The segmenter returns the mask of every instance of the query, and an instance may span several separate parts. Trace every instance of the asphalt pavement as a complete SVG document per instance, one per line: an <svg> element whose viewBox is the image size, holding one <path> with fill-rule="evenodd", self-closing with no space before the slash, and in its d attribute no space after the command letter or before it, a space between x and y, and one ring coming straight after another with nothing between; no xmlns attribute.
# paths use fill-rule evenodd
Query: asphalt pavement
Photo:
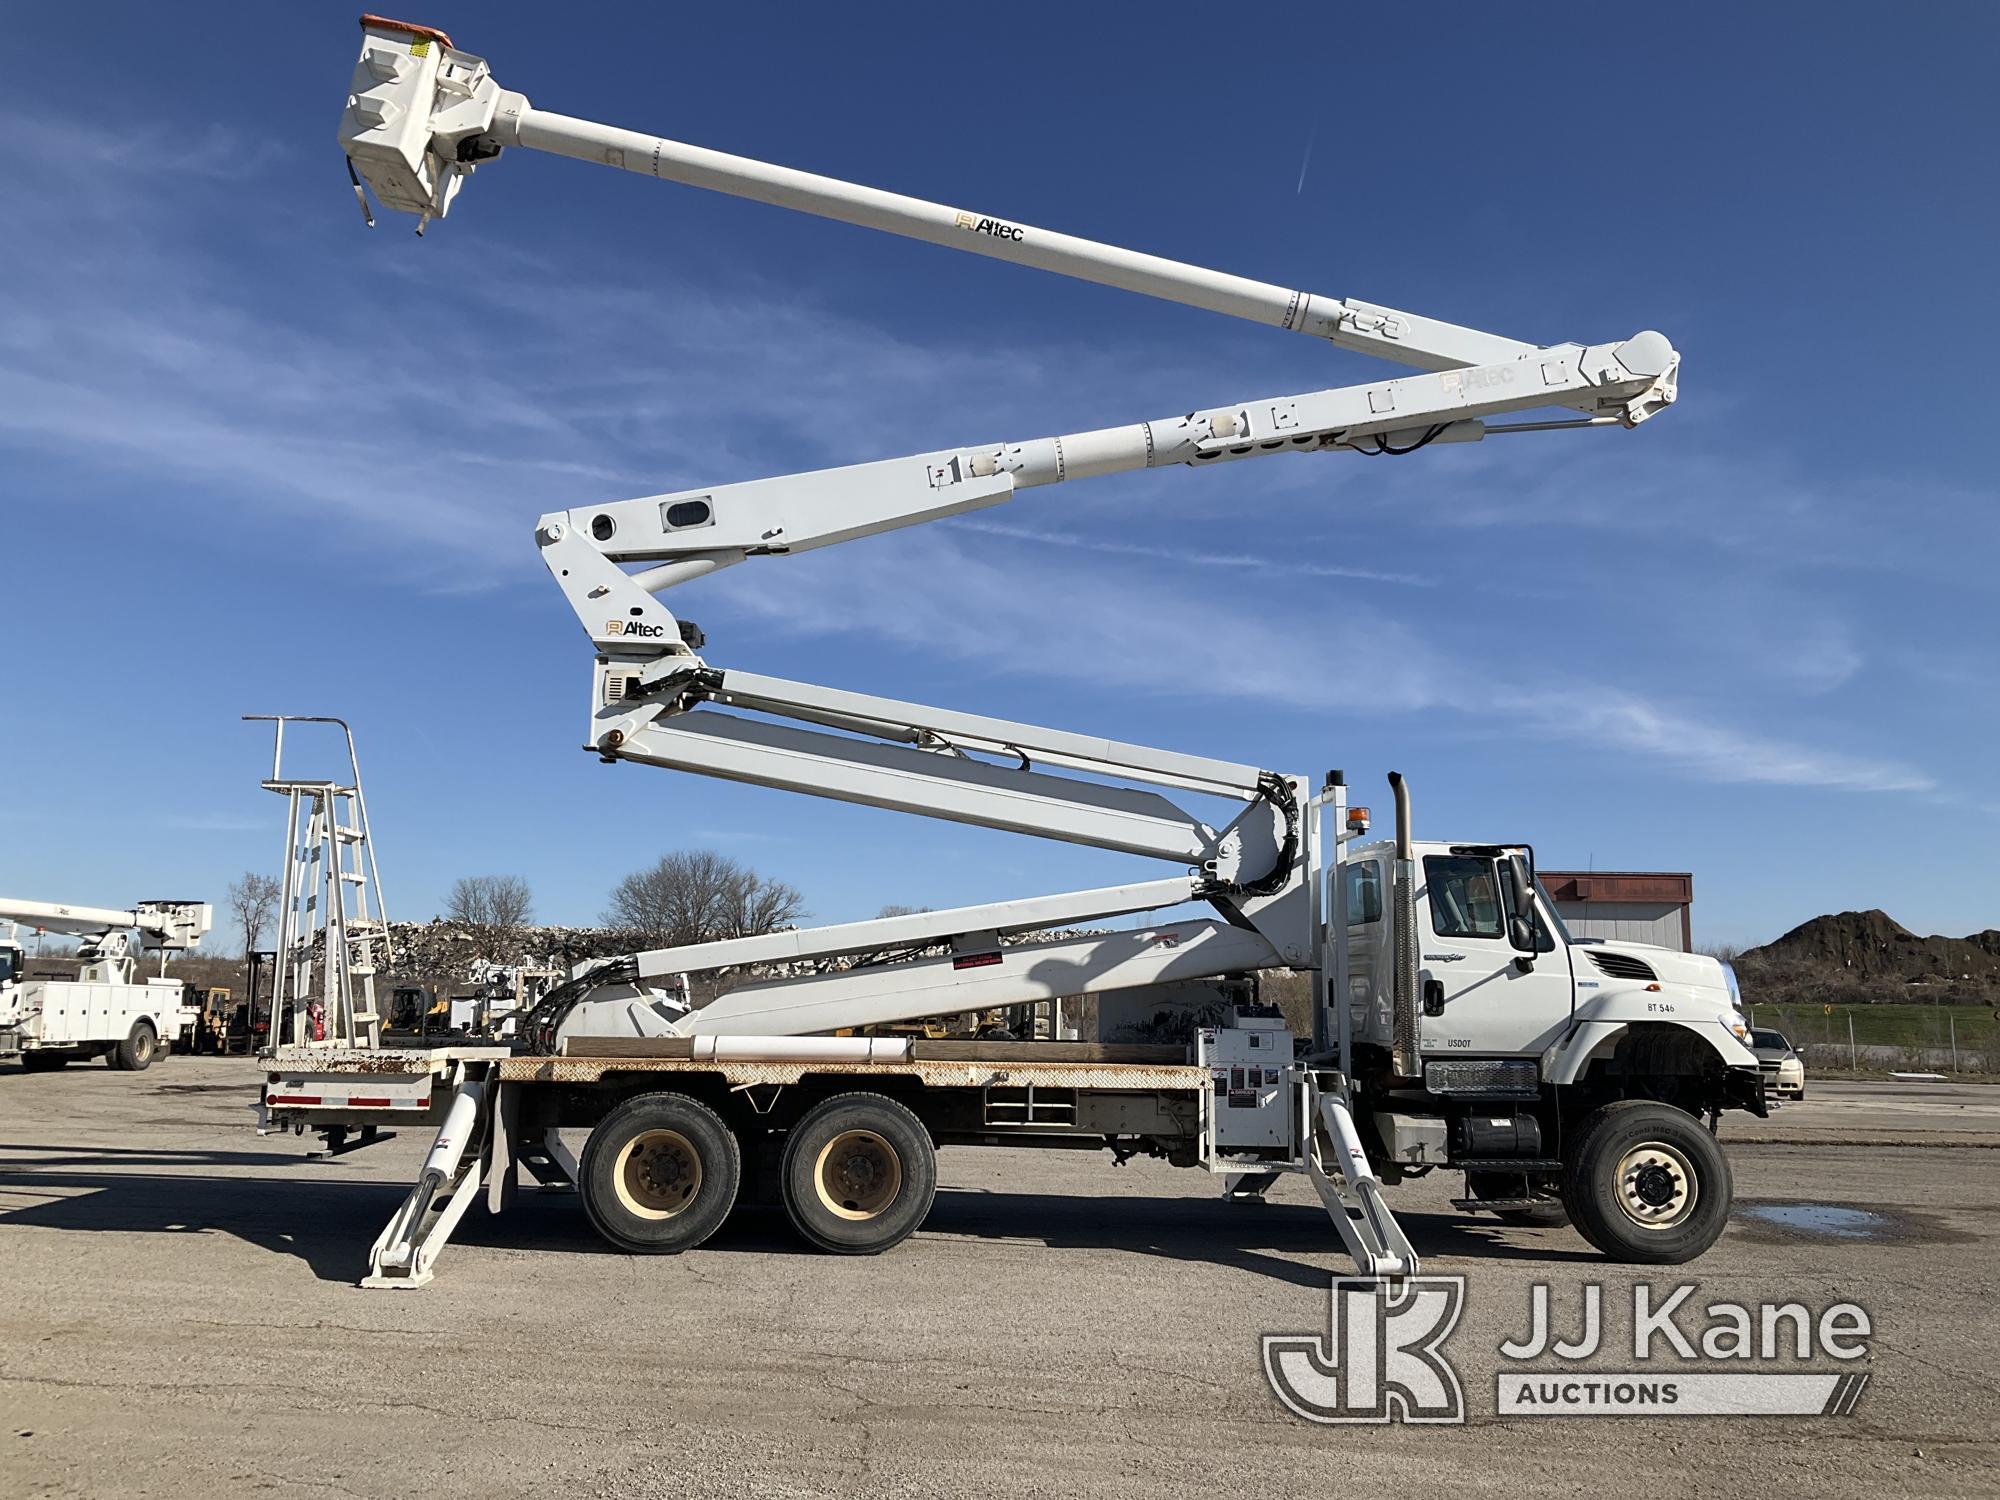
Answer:
<svg viewBox="0 0 2000 1500"><path fill-rule="evenodd" d="M106 1497L542 1496L1188 1494L1992 1495L2000 1486L1995 1249L2000 1249L2000 1088L1827 1082L1768 1121L1725 1120L1739 1202L1724 1240L1694 1266L1643 1271L1606 1263L1569 1229L1513 1229L1451 1210L1456 1178L1431 1177L1390 1195L1430 1274L1465 1277L1464 1311L1445 1348L1464 1385L1463 1423L1324 1426L1281 1407L1264 1374L1261 1336L1326 1330L1331 1277L1348 1266L1328 1219L1303 1183L1285 1181L1265 1206L1223 1203L1207 1174L1085 1153L947 1149L935 1211L915 1238L880 1259L840 1259L806 1251L778 1213L744 1212L701 1252L633 1259L599 1242L572 1194L529 1194L498 1219L475 1208L427 1289L357 1290L367 1248L406 1192L426 1142L409 1136L332 1162L303 1161L301 1140L253 1134L256 1065L245 1060L171 1058L136 1076L89 1066L38 1076L0 1068L0 1406L0 1495ZM1684 1281L1699 1283L1677 1321L1697 1344L1712 1302L1858 1303L1873 1327L1861 1359L1785 1365L1870 1375L1852 1414L1830 1417L1500 1417L1501 1343L1528 1331L1534 1286L1545 1285L1558 1333L1575 1332L1589 1283L1599 1285L1606 1335L1592 1368L1629 1369L1634 1285L1659 1300Z"/></svg>

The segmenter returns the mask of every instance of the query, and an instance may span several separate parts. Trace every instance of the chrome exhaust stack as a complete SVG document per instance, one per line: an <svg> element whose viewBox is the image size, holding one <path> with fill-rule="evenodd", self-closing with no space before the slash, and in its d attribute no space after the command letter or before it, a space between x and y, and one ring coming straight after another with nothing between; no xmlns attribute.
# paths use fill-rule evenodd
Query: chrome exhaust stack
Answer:
<svg viewBox="0 0 2000 1500"><path fill-rule="evenodd" d="M1407 783L1400 773L1391 771L1388 776L1394 802L1395 832L1395 855L1391 884L1391 898L1394 914L1391 990L1393 1031L1392 1064L1398 1078L1421 1077L1417 1003L1419 956L1416 919L1416 885L1410 797Z"/></svg>

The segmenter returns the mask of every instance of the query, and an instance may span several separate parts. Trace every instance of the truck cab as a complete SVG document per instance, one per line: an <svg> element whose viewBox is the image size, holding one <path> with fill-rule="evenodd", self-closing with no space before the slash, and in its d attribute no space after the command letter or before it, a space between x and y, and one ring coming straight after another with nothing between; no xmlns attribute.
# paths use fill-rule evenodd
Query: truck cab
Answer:
<svg viewBox="0 0 2000 1500"><path fill-rule="evenodd" d="M18 988L24 972L25 964L24 950L15 942L0 939L0 1027L11 1026L15 1021Z"/></svg>
<svg viewBox="0 0 2000 1500"><path fill-rule="evenodd" d="M1723 1067L1755 1068L1733 973L1717 959L1637 943L1573 939L1535 875L1530 846L1418 841L1412 847L1416 1051L1423 1064L1535 1062L1536 1077L1572 1082L1588 1071L1620 1028L1653 1025L1689 1032ZM1343 909L1349 952L1347 1006L1356 1048L1385 1054L1395 1047L1394 911L1390 893L1397 861L1395 843L1385 840L1351 849L1345 862Z"/></svg>
<svg viewBox="0 0 2000 1500"><path fill-rule="evenodd" d="M1765 1114L1764 1088L1731 969L1716 959L1637 943L1574 939L1536 878L1529 845L1410 841L1401 857L1395 840L1351 845L1342 863L1336 918L1346 935L1345 995L1329 980L1329 1004L1348 1038L1362 1140L1386 1182L1442 1166L1466 1172L1467 1196L1458 1203L1531 1223L1570 1217L1600 1246L1624 1258L1669 1260L1719 1231L1728 1169L1712 1143L1721 1114L1732 1107ZM1581 1173L1577 1163L1594 1135L1618 1150L1600 1171Z"/></svg>

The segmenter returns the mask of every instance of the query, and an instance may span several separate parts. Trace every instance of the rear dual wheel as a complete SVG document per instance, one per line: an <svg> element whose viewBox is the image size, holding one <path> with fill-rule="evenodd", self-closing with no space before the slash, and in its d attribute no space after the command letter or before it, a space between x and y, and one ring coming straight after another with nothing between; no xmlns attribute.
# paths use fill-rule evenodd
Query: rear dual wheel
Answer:
<svg viewBox="0 0 2000 1500"><path fill-rule="evenodd" d="M636 1096L614 1107L592 1131L579 1164L581 1197L591 1222L610 1243L630 1253L673 1254L696 1247L718 1230L736 1204L742 1180L741 1150L735 1134L711 1108L685 1094L655 1093ZM880 1094L852 1093L829 1098L811 1109L786 1135L780 1167L781 1196L789 1218L804 1239L831 1253L862 1255L884 1252L912 1234L929 1212L936 1188L936 1151L927 1129L907 1107Z"/></svg>
<svg viewBox="0 0 2000 1500"><path fill-rule="evenodd" d="M105 1054L111 1068L128 1071L142 1071L150 1065L160 1050L156 1033L149 1022L141 1020L134 1024L127 1038Z"/></svg>
<svg viewBox="0 0 2000 1500"><path fill-rule="evenodd" d="M735 1204L741 1177L740 1151L735 1135L713 1110L691 1097L668 1092L636 1096L618 1105L593 1129L581 1158L579 1189L588 1217L601 1234L615 1246L630 1253L675 1254L699 1245L719 1229Z"/></svg>
<svg viewBox="0 0 2000 1500"><path fill-rule="evenodd" d="M817 1247L832 1253L858 1255L882 1253L913 1233L930 1211L936 1188L936 1150L926 1127L907 1107L883 1095L851 1092L827 1099L809 1111L787 1135L781 1170L782 1195L787 1214L801 1235Z"/></svg>

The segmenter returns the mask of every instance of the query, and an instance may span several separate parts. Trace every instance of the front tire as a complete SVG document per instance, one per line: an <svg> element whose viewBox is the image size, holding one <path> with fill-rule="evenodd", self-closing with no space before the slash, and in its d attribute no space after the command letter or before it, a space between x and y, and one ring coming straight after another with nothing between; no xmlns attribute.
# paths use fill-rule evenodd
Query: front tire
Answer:
<svg viewBox="0 0 2000 1500"><path fill-rule="evenodd" d="M71 1055L63 1052L35 1050L22 1053L20 1059L23 1070L29 1072L44 1072L61 1070L71 1059Z"/></svg>
<svg viewBox="0 0 2000 1500"><path fill-rule="evenodd" d="M628 1253L676 1254L701 1244L720 1227L734 1206L741 1178L740 1148L734 1134L713 1110L684 1094L656 1093L632 1097L610 1111L591 1132L580 1163L580 1193L590 1222L609 1242Z"/></svg>
<svg viewBox="0 0 2000 1500"><path fill-rule="evenodd" d="M1733 1181L1728 1161L1712 1134L1686 1112L1653 1101L1629 1100L1611 1103L1586 1118L1567 1157L1562 1196L1572 1222L1586 1240L1614 1261L1644 1264L1682 1264L1704 1254L1726 1227L1733 1198Z"/></svg>
<svg viewBox="0 0 2000 1500"><path fill-rule="evenodd" d="M781 1171L785 1210L799 1233L818 1248L837 1254L864 1255L881 1253L910 1236L928 1214L936 1191L936 1150L927 1129L907 1107L880 1094L852 1093L835 1096L814 1107L788 1134Z"/></svg>
<svg viewBox="0 0 2000 1500"><path fill-rule="evenodd" d="M152 1026L147 1020L135 1021L129 1036L107 1055L111 1067L127 1071L143 1071L151 1064L159 1050L157 1036Z"/></svg>

